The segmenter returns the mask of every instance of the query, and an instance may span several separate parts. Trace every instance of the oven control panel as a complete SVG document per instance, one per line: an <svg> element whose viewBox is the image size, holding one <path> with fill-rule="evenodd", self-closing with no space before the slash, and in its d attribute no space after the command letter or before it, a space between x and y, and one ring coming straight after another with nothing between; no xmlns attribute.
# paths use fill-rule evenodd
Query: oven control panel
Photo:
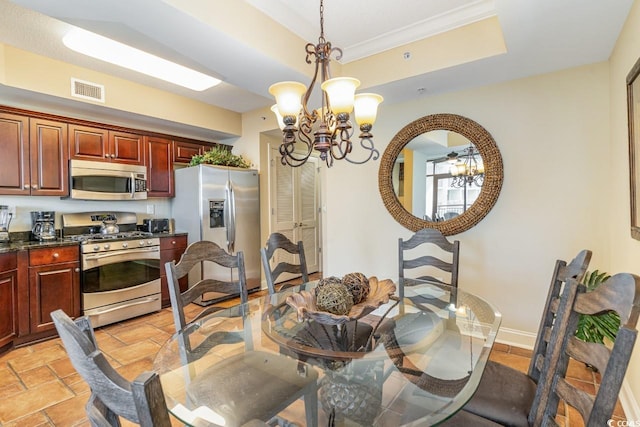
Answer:
<svg viewBox="0 0 640 427"><path fill-rule="evenodd" d="M90 253L130 250L141 249L154 249L159 250L160 243L159 238L141 238L143 239L119 240L106 240L90 242L86 242L81 245L82 251L83 254Z"/></svg>

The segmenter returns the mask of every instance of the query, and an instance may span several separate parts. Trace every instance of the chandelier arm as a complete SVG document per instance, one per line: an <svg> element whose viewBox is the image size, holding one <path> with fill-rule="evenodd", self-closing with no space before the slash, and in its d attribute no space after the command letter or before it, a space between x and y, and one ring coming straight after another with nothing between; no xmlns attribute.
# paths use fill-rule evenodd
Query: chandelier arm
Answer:
<svg viewBox="0 0 640 427"><path fill-rule="evenodd" d="M367 162L372 159L377 160L380 155L379 151L375 148L373 142L372 137L368 136L364 136L366 137L361 137L360 142L360 146L364 149L370 152L367 158L361 161L356 161L349 158L345 156L345 160L353 164L363 164Z"/></svg>
<svg viewBox="0 0 640 427"><path fill-rule="evenodd" d="M349 133L349 129L351 129L350 123L348 121L339 125L334 131L332 137L332 142L330 150L331 157L332 157L336 160L340 160L345 159L348 154L352 151L352 144L350 140L353 132ZM338 155L334 150L334 148L338 150ZM340 138L338 141L337 137L339 133Z"/></svg>

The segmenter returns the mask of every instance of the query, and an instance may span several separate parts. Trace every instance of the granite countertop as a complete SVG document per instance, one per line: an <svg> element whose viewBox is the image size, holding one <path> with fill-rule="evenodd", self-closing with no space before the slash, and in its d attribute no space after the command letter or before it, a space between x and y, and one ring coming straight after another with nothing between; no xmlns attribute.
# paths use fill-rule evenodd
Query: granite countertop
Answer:
<svg viewBox="0 0 640 427"><path fill-rule="evenodd" d="M24 236L18 236L18 238L11 238L10 242L0 242L0 254L24 250L52 247L71 246L80 244L79 242L67 240L59 238L54 240L44 241L22 240L17 240ZM189 234L185 232L176 232L172 233L156 233L152 235L159 238L164 237L181 236Z"/></svg>

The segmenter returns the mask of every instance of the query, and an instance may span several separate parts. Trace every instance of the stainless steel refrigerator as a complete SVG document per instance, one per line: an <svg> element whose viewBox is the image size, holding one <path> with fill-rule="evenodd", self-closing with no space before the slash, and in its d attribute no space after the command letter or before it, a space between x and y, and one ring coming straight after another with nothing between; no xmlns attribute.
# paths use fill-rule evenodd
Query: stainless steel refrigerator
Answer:
<svg viewBox="0 0 640 427"><path fill-rule="evenodd" d="M260 247L260 222L259 179L257 170L207 165L200 165L175 170L175 196L172 202L172 213L177 231L187 231L189 243L204 240L212 241L228 252L234 254L241 250L244 255L248 292L260 289L261 276ZM205 262L202 269L196 268L188 275L190 284L203 277L221 280L238 279L235 268L229 278L229 269L218 266L210 262ZM222 294L213 293L205 295L200 303L204 305L210 304L221 300Z"/></svg>

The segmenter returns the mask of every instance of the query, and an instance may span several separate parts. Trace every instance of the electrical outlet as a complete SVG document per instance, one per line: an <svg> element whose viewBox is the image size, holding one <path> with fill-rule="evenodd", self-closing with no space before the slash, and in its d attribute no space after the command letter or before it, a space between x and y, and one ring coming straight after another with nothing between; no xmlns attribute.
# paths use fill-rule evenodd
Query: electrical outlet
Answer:
<svg viewBox="0 0 640 427"><path fill-rule="evenodd" d="M150 204L146 206L147 214L154 214L155 212L155 205L151 204Z"/></svg>
<svg viewBox="0 0 640 427"><path fill-rule="evenodd" d="M14 219L16 216L16 207L14 206L8 206L8 210L9 214L11 214Z"/></svg>

